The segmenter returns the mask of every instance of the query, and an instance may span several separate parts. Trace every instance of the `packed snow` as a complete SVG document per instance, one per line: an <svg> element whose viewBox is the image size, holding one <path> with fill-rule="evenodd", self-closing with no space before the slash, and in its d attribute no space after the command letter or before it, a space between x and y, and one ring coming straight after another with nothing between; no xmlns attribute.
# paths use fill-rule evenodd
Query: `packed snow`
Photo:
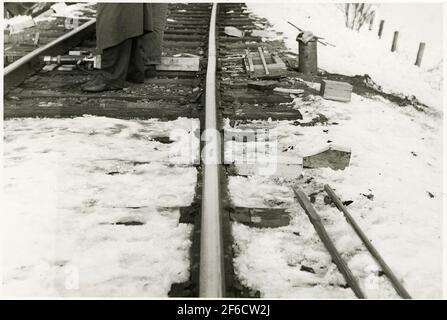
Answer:
<svg viewBox="0 0 447 320"><path fill-rule="evenodd" d="M321 125L310 127L299 127L288 121L254 122L253 128L266 127L276 132L279 157L286 158L301 158L331 143L352 148L351 165L344 170L334 171L328 168L314 169L303 169L303 178L294 180L288 176L280 177L254 175L246 177L238 176L230 177L229 188L233 203L238 206L286 208L293 220L289 226L279 228L255 229L233 222L233 233L235 240L235 269L242 282L251 288L260 291L262 296L268 298L344 298L353 297L351 290L340 286L344 281L315 232L305 213L295 199L291 187L296 184L303 188L308 195L317 191L315 206L336 246L346 260L369 298L398 298L393 288L376 264L337 209L324 203L323 185L327 182L344 201L351 200L348 209L410 293L417 298L441 298L442 290L442 120L436 113L431 115L417 111L412 107L399 107L380 97L368 98L353 94L351 103L344 103L326 100L318 96L305 99L299 97L295 99L295 106L304 114L304 120L313 118L319 113L324 114L333 125ZM241 158L242 142L226 141L226 157ZM253 148L245 148L245 152L252 152ZM225 129L230 129L228 122Z"/></svg>
<svg viewBox="0 0 447 320"><path fill-rule="evenodd" d="M97 4L93 3L77 3L68 5L64 2L60 2L54 4L51 8L34 18L29 15L20 15L7 19L3 19L3 28L10 31L12 33L18 33L30 27L33 27L38 22L57 19L55 18L59 17L72 19L74 18L78 18L83 16L85 12L95 13L95 9L93 7Z"/></svg>
<svg viewBox="0 0 447 320"><path fill-rule="evenodd" d="M3 29L5 30L9 30L11 34L18 33L22 31L27 28L29 28L35 26L35 22L32 18L31 16L22 15L18 15L9 19L4 19L3 24Z"/></svg>
<svg viewBox="0 0 447 320"><path fill-rule="evenodd" d="M152 120L121 120L102 117L85 116L72 119L12 119L4 122L4 185L2 236L2 295L9 296L141 296L162 297L167 295L173 283L186 281L189 277L189 256L191 225L179 223L179 207L190 205L195 191L197 171L193 165L198 153L197 135L198 121L182 118L167 122ZM156 141L155 137L170 137L173 141L168 144Z"/></svg>
<svg viewBox="0 0 447 320"><path fill-rule="evenodd" d="M443 66L442 62L443 54L443 9L442 4L377 4L377 13L372 32L366 26L358 32L345 27L345 17L340 5L325 3L259 3L249 2L247 5L250 11L258 16L267 18L275 31L283 32L286 45L290 51L297 52L297 45L296 38L298 31L286 22L290 21L305 30L309 30L336 46L335 47L318 44L318 59L319 67L327 72L344 74L349 76L368 74L385 92L408 96L414 96L422 103L442 111L443 83ZM414 65L418 48L420 42L426 42L426 46L421 68ZM394 31L400 31L397 52L393 53L390 50ZM378 26L381 19L385 19L384 29L382 39L377 36Z"/></svg>
<svg viewBox="0 0 447 320"><path fill-rule="evenodd" d="M73 18L77 17L82 16L84 11L89 11L93 13L96 12L92 7L96 5L95 3L78 3L66 5L68 4L61 2L59 3L55 3L51 8L54 12L54 16L61 17Z"/></svg>

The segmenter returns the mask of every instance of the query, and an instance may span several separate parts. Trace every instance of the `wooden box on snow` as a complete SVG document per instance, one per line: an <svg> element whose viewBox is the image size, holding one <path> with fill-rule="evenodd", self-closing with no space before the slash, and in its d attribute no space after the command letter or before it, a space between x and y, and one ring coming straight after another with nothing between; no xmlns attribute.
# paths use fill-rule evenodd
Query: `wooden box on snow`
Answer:
<svg viewBox="0 0 447 320"><path fill-rule="evenodd" d="M328 80L322 80L320 90L320 94L326 99L339 101L348 102L351 100L352 86L351 84L343 82Z"/></svg>

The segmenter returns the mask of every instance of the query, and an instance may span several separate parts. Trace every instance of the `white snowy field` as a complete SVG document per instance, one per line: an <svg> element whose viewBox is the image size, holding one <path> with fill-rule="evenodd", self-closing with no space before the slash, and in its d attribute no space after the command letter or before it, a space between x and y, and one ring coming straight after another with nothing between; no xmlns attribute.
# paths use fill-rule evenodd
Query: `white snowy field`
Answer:
<svg viewBox="0 0 447 320"><path fill-rule="evenodd" d="M192 155L198 155L197 135L198 121L182 118L167 122L152 120L138 121L86 116L72 119L12 119L4 122L4 156L2 225L2 296L139 296L166 297L172 283L186 281L189 276L189 254L191 226L179 223L179 206L189 206L194 196L197 172L192 163L197 160L180 151L190 148ZM160 136L168 137L176 129L172 144L164 144L151 139Z"/></svg>
<svg viewBox="0 0 447 320"><path fill-rule="evenodd" d="M399 107L379 97L372 99L353 94L352 100L349 104L326 100L318 96L307 99L295 98L295 105L303 114L305 122L321 113L339 125L304 127L295 126L290 122L284 121L265 123L266 127L274 127L278 138L278 151L281 158L297 159L314 152L331 143L352 148L351 165L343 171L334 171L330 169L304 169L302 179L265 176L231 177L229 188L233 203L238 206L287 208L293 220L289 226L279 228L255 229L233 222L233 234L235 238L235 270L245 285L260 291L264 298L341 298L354 297L352 291L335 285L345 283L316 234L306 215L294 197L291 186L296 184L303 188L308 195L317 191L315 206L336 246L348 263L369 298L394 298L398 297L384 276L379 276L377 266L338 210L324 203L323 184L328 183L343 201L352 200L347 208L414 298L440 298L442 293L442 130L442 120L437 113L429 114L416 111L413 107ZM230 141L225 144L226 158L242 149L238 142ZM305 271L306 267L313 269L315 273ZM254 150L254 146L250 144L246 150ZM253 127L260 127L263 123L255 123Z"/></svg>
<svg viewBox="0 0 447 320"><path fill-rule="evenodd" d="M340 8L344 6L331 3L261 3L247 2L248 9L255 14L268 19L273 26L272 30L283 33L286 38L285 43L290 51L297 52L298 44L295 39L299 32L286 22L290 21L305 30L309 30L336 46L335 47L318 44L318 59L319 67L329 72L344 74L350 76L368 74L374 82L381 86L383 91L408 96L414 96L426 105L439 110L443 110L443 63L443 9L442 4L401 3L397 4L377 4L377 13L372 32L366 26L358 32L345 27L344 13ZM414 65L418 48L420 42L426 42L426 46L421 68ZM400 31L398 46L395 54L390 51L394 31ZM377 37L378 27L381 18L385 20L383 35L381 40Z"/></svg>

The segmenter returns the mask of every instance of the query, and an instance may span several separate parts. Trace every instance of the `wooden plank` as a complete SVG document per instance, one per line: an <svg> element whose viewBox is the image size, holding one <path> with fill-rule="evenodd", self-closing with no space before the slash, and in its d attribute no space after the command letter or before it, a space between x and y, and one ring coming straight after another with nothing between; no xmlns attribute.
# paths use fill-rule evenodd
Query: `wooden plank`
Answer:
<svg viewBox="0 0 447 320"><path fill-rule="evenodd" d="M378 263L384 272L391 282L396 291L402 298L407 299L413 298L410 295L397 278L391 269L387 264L373 245L369 239L359 226L338 197L330 186L326 184L324 188L326 192L334 202L339 210L343 213L346 219L360 238L368 250Z"/></svg>
<svg viewBox="0 0 447 320"><path fill-rule="evenodd" d="M253 60L251 56L251 55L248 54L247 56L249 65L249 72L251 73L255 71L254 66Z"/></svg>
<svg viewBox="0 0 447 320"><path fill-rule="evenodd" d="M76 93L58 92L50 90L25 90L27 91L16 92L14 91L9 94L9 96L21 99L91 99L112 99L130 101L137 102L147 100L165 100L170 101L174 100L180 102L186 102L188 97L185 95L151 94L123 94L122 90L111 91L99 93Z"/></svg>
<svg viewBox="0 0 447 320"><path fill-rule="evenodd" d="M200 57L161 57L161 64L157 65L155 69L162 71L191 71L195 72L200 70Z"/></svg>
<svg viewBox="0 0 447 320"><path fill-rule="evenodd" d="M304 93L304 89L286 88L277 87L273 89L273 92L280 94L285 94L287 95L292 94L299 95Z"/></svg>
<svg viewBox="0 0 447 320"><path fill-rule="evenodd" d="M204 35L190 34L179 34L165 33L163 37L164 41L203 41L205 40Z"/></svg>
<svg viewBox="0 0 447 320"><path fill-rule="evenodd" d="M247 87L250 88L261 91L270 91L274 89L278 84L278 81L250 81L247 83Z"/></svg>
<svg viewBox="0 0 447 320"><path fill-rule="evenodd" d="M224 112L225 116L227 116L231 119L236 120L267 120L271 119L275 121L276 120L290 120L288 121L297 120L302 120L302 115L298 112L279 110L264 110L266 109L258 110L247 110L244 108L239 108L232 112Z"/></svg>
<svg viewBox="0 0 447 320"><path fill-rule="evenodd" d="M292 188L298 201L302 207L305 211L314 227L318 235L329 252L331 256L333 261L337 266L340 272L341 272L347 283L351 288L357 297L362 299L366 298L365 294L364 294L359 285L357 280L354 276L346 263L343 259L330 238L318 214L307 197L303 191L300 187L297 186Z"/></svg>
<svg viewBox="0 0 447 320"><path fill-rule="evenodd" d="M206 30L202 29L198 29L184 28L180 29L170 28L171 29L166 29L164 33L166 35L204 35L206 34Z"/></svg>
<svg viewBox="0 0 447 320"><path fill-rule="evenodd" d="M188 48L200 48L205 47L206 43L203 41L164 41L163 44L164 47L183 48L181 49Z"/></svg>
<svg viewBox="0 0 447 320"><path fill-rule="evenodd" d="M235 207L230 210L230 216L231 220L245 224L253 227L266 228L274 228L288 225L290 222L290 217L288 213L284 209L280 208L259 208L239 207Z"/></svg>
<svg viewBox="0 0 447 320"><path fill-rule="evenodd" d="M223 116L231 119L238 120L267 120L270 118L273 120L291 120L295 121L304 119L302 115L298 110L277 103L273 103L264 107L259 105L247 104L239 105L236 103L232 102L230 103L223 103L222 106L224 108L223 112Z"/></svg>
<svg viewBox="0 0 447 320"><path fill-rule="evenodd" d="M238 38L239 37L234 37L226 36L228 37L222 36L219 38L219 42L223 43L228 42L243 42L254 41L261 42L261 39L259 38L249 36L245 36Z"/></svg>
<svg viewBox="0 0 447 320"><path fill-rule="evenodd" d="M160 109L160 101L149 102L145 103L139 102L125 102L118 100L109 99L99 100L95 99L83 101L75 100L65 100L61 99L49 101L45 100L45 104L39 106L39 102L34 100L25 100L13 101L5 100L4 107L4 119L23 117L42 117L53 118L76 117L87 115L103 116L122 119L130 119L135 118L144 119L155 118L173 120L179 117L189 117L191 118L198 117L199 112L193 104L187 105L167 103Z"/></svg>
<svg viewBox="0 0 447 320"><path fill-rule="evenodd" d="M343 170L349 165L351 156L351 152L350 148L348 148L331 144L316 152L312 154L303 157L303 168L317 168L328 167L334 170Z"/></svg>
<svg viewBox="0 0 447 320"><path fill-rule="evenodd" d="M225 102L249 103L267 104L271 104L273 105L281 103L290 103L294 100L291 97L283 95L264 95L266 94L256 92L250 93L246 90L233 90L232 94L228 93L223 93L221 96L222 101Z"/></svg>
<svg viewBox="0 0 447 320"><path fill-rule="evenodd" d="M244 31L242 31L234 27L230 26L225 26L224 31L225 34L229 36L240 38L244 37Z"/></svg>
<svg viewBox="0 0 447 320"><path fill-rule="evenodd" d="M264 56L263 49L260 47L258 47L258 51L262 62L263 68L264 66L265 74L268 75L269 75L269 67L268 69L267 64Z"/></svg>

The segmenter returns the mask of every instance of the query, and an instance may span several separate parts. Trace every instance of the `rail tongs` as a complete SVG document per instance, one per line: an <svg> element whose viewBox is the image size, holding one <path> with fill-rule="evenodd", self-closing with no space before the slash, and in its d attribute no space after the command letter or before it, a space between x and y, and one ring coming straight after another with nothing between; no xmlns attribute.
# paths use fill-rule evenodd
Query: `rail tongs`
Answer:
<svg viewBox="0 0 447 320"><path fill-rule="evenodd" d="M93 68L98 69L101 67L101 55L95 55L91 53L78 51L70 51L68 55L49 56L45 56L43 60L46 64L69 65L74 65L78 66L82 64L86 64L89 68Z"/></svg>

